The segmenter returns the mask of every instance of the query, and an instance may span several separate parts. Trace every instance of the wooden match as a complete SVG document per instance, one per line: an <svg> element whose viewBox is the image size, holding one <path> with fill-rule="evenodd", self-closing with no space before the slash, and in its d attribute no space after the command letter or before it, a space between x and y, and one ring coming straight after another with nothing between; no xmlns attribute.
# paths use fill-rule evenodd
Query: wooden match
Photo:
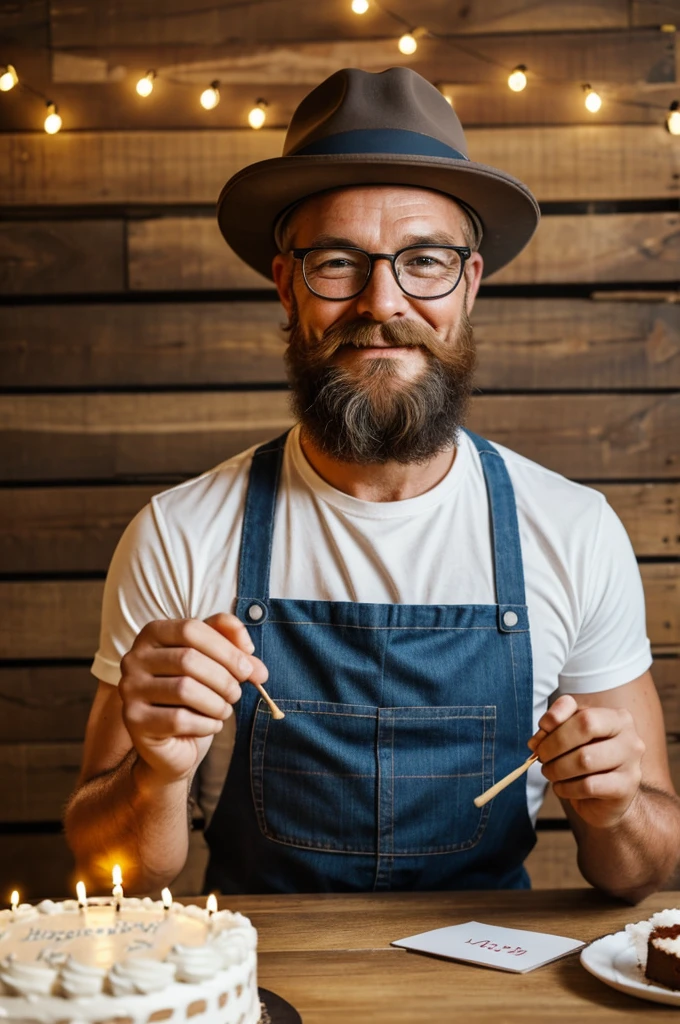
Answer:
<svg viewBox="0 0 680 1024"><path fill-rule="evenodd" d="M477 808L481 807L492 799L514 781L526 772L532 764L538 760L538 754L534 753L521 765L474 799L474 803Z"/></svg>
<svg viewBox="0 0 680 1024"><path fill-rule="evenodd" d="M285 718L285 714L281 711L277 705L260 683L254 682L251 680L252 683L257 689L271 710L272 716L275 720L281 720Z"/></svg>

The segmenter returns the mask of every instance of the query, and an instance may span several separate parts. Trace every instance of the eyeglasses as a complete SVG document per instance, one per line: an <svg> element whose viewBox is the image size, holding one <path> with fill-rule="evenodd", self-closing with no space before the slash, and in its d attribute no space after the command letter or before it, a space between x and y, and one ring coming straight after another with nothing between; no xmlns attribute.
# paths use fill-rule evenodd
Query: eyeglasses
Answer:
<svg viewBox="0 0 680 1024"><path fill-rule="evenodd" d="M407 296L420 299L438 299L450 294L460 282L466 261L472 254L468 246L444 245L411 245L391 254L371 253L356 247L334 248L313 247L293 249L290 254L301 262L305 284L314 295L332 301L344 301L357 297L364 289L370 280L375 260L389 260L396 282Z"/></svg>

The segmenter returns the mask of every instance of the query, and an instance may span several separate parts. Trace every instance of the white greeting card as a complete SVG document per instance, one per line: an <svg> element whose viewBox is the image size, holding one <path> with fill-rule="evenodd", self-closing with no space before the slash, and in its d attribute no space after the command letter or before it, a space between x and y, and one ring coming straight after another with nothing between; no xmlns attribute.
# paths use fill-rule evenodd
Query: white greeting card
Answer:
<svg viewBox="0 0 680 1024"><path fill-rule="evenodd" d="M585 942L545 933L503 927L473 921L441 928L393 941L392 945L516 973L525 973L583 947Z"/></svg>

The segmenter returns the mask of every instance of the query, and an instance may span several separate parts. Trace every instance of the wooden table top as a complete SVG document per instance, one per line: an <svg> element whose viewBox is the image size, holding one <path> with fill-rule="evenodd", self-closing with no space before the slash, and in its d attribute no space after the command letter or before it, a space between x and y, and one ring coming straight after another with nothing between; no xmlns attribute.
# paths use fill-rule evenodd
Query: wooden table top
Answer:
<svg viewBox="0 0 680 1024"><path fill-rule="evenodd" d="M442 1024L450 1021L497 1024L534 1024L537 1020L560 1024L601 1024L631 1021L680 1022L679 1009L633 998L602 983L582 968L577 953L521 976L426 956L390 946L391 941L416 933L470 920L554 933L586 941L620 929L628 922L641 920L666 907L680 907L680 891L653 895L634 908L587 889L550 891L415 893L254 896L220 898L220 906L247 914L259 931L259 983L295 1005L305 1024Z"/></svg>

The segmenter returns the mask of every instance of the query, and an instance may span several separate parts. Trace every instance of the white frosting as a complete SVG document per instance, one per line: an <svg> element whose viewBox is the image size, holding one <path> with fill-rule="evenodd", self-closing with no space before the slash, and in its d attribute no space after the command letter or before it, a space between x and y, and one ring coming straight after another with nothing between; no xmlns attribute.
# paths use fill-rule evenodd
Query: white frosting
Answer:
<svg viewBox="0 0 680 1024"><path fill-rule="evenodd" d="M191 1006L197 1024L218 1019L225 1024L242 1020L244 1024L256 1024L260 1014L256 975L257 933L245 916L221 910L210 916L205 908L174 903L169 911L152 899L124 898L118 913L111 899L91 899L83 911L73 899L59 903L46 900L34 907L23 903L14 910L0 910L0 1018L51 1024L57 1021L73 1024L91 1024L124 1016L142 1024L155 1012L183 1011Z"/></svg>
<svg viewBox="0 0 680 1024"><path fill-rule="evenodd" d="M98 968L81 964L71 956L68 956L61 969L60 976L61 994L68 998L82 998L94 996L103 990L106 975L104 971Z"/></svg>
<svg viewBox="0 0 680 1024"><path fill-rule="evenodd" d="M667 937L665 938L661 937L655 938L652 941L654 947L664 952L680 957L680 936L673 938Z"/></svg>
<svg viewBox="0 0 680 1024"><path fill-rule="evenodd" d="M633 943L638 961L643 973L646 969L648 954L648 941L653 930L658 927L671 927L680 923L680 909L666 909L653 915L648 920L626 925L626 932L630 937Z"/></svg>
<svg viewBox="0 0 680 1024"><path fill-rule="evenodd" d="M177 945L173 949L167 957L176 965L178 981L196 984L207 980L224 968L223 959L218 949L215 945L198 948Z"/></svg>
<svg viewBox="0 0 680 1024"><path fill-rule="evenodd" d="M35 996L52 994L58 975L58 971L43 963L22 963L8 956L4 961L0 962L0 977L6 989L11 993L17 995Z"/></svg>

